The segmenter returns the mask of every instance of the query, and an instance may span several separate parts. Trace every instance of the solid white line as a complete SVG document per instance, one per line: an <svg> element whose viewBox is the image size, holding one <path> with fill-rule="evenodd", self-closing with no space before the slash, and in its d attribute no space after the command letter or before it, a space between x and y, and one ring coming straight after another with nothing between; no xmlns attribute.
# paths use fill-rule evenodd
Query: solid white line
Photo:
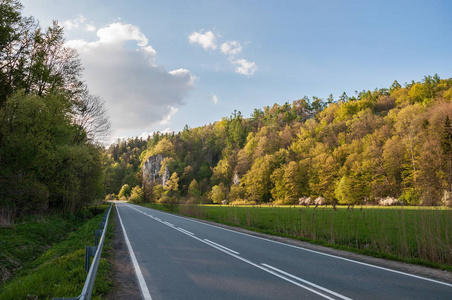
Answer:
<svg viewBox="0 0 452 300"><path fill-rule="evenodd" d="M137 261L131 245L129 240L125 229L117 207L115 205L118 216L124 235L124 236L129 252L135 271L140 287L144 300L152 300L152 298L149 292L148 288L146 284L140 268Z"/></svg>
<svg viewBox="0 0 452 300"><path fill-rule="evenodd" d="M261 237L248 234L217 226L184 217L179 216L159 211L159 212L163 214L167 214L175 217L201 224L223 230L246 236L286 246L298 249L317 254L357 264L390 272L410 277L431 282L447 286L452 288L452 284L440 281L433 279L412 274L401 271L396 270L378 266L346 258L313 250L297 246L276 241Z"/></svg>
<svg viewBox="0 0 452 300"><path fill-rule="evenodd" d="M301 284L274 271L259 265L239 256L239 253L228 248L208 240L207 239L203 240L193 235L188 235L188 236L220 251L238 259L242 261L258 268L279 278L289 282L297 286L307 290L320 296L326 299L335 300L335 299L331 297L313 289L307 286ZM141 213L145 215L145 213L135 208L129 207ZM170 226L177 230L181 232L178 228ZM164 223L169 223L165 221Z"/></svg>
<svg viewBox="0 0 452 300"><path fill-rule="evenodd" d="M226 247L216 243L207 239L204 239L204 241L206 241L212 244L222 248L226 250L235 254L239 255L240 253L230 249Z"/></svg>
<svg viewBox="0 0 452 300"><path fill-rule="evenodd" d="M230 249L226 247L213 242L206 239L202 240L194 235L188 235L188 236L220 251L238 259L244 262L273 275L284 280L304 289L309 291L322 297L331 300L336 300L329 296L324 294L309 287L299 283L268 268L261 266L238 255L239 253ZM171 228L175 229L185 234L185 232L181 231L182 228L176 227L171 226ZM133 207L129 207L143 214L147 214L146 213L137 209ZM331 295L336 293L326 289ZM325 289L317 285L315 285L321 289ZM163 224L167 223L172 224L165 221L164 220ZM205 224L200 222L198 223Z"/></svg>
<svg viewBox="0 0 452 300"><path fill-rule="evenodd" d="M299 281L314 287L318 289L331 294L345 300L352 300L352 299L340 294L328 289L313 283L304 279L303 279L291 274L269 265L264 263L262 263L262 265L273 270L278 272L284 275L292 278Z"/></svg>

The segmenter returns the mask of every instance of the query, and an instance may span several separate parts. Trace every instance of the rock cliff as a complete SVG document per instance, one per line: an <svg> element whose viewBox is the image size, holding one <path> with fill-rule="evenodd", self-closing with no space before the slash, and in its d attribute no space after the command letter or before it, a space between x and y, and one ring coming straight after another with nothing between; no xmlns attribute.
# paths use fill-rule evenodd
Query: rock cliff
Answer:
<svg viewBox="0 0 452 300"><path fill-rule="evenodd" d="M150 183L155 182L164 186L165 186L169 178L169 173L168 166L166 166L162 176L161 177L159 173L161 169L164 158L161 153L157 155L153 156L152 156L147 159L143 165L142 170L143 177L143 181L147 180Z"/></svg>

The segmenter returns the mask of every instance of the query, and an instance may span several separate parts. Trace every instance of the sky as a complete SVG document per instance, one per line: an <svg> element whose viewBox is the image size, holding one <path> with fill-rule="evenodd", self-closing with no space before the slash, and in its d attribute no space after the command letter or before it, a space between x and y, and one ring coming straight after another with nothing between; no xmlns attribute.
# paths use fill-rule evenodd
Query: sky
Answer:
<svg viewBox="0 0 452 300"><path fill-rule="evenodd" d="M202 126L229 116L235 109L248 118L255 109L313 96L327 99L331 93L336 101L345 92L352 97L357 91L387 88L396 80L402 84L413 81L421 81L424 76L437 74L442 78L452 78L452 1L420 0L358 1L324 0L158 0L22 0L24 16L34 16L45 29L56 19L64 27L66 46L77 49L85 69L83 78L92 94L99 96L105 101L112 125L111 137L106 143L130 137L146 137L157 131L163 132L180 131L187 125L191 128Z"/></svg>

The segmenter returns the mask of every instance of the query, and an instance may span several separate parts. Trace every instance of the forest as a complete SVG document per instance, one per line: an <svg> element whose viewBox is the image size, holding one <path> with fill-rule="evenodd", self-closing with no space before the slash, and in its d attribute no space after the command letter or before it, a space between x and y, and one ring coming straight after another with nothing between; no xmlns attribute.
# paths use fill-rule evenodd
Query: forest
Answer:
<svg viewBox="0 0 452 300"><path fill-rule="evenodd" d="M185 127L183 131L163 134L158 132L144 140L137 138L117 141L108 148L106 156L107 162L105 170L105 190L109 197L123 198L133 202L222 203L237 204L279 204L386 205L451 205L450 195L452 180L452 79L441 79L437 74L401 85L395 80L390 87L358 92L349 97L345 92L336 100L331 94L326 100L315 97L304 97L291 103L277 104L257 109L246 119L238 110L214 123L195 128ZM160 173L167 167L172 175L166 187L155 182L151 184L142 181L141 167L147 158L161 153L164 159Z"/></svg>
<svg viewBox="0 0 452 300"><path fill-rule="evenodd" d="M59 209L63 215L71 215L96 199L120 198L135 202L183 203L278 204L333 204L348 205L369 204L392 205L451 205L452 167L452 79L441 79L437 74L401 85L396 81L388 88L361 91L350 97L344 92L337 100L331 95L326 99L306 96L295 101L258 108L247 118L238 111L211 124L195 128L186 127L180 132L164 133L157 132L145 139L139 138L119 140L107 149L102 144L109 133L110 123L103 99L91 94L83 79L83 67L76 51L65 47L63 28L56 21L48 28L41 28L35 18L22 16L22 6L18 0L0 0L0 222L7 224L21 215ZM142 180L142 166L147 158L160 154L164 157L161 174L167 169L171 175L166 186Z"/></svg>
<svg viewBox="0 0 452 300"><path fill-rule="evenodd" d="M102 99L90 93L82 78L83 67L77 54L74 50L64 47L64 29L55 21L51 27L42 29L33 17L23 17L22 6L18 0L0 0L0 6L0 225L7 225L20 216L32 213L42 213L49 210L61 211L63 215L71 215L95 199L103 198L103 148L99 142L109 133L109 119Z"/></svg>

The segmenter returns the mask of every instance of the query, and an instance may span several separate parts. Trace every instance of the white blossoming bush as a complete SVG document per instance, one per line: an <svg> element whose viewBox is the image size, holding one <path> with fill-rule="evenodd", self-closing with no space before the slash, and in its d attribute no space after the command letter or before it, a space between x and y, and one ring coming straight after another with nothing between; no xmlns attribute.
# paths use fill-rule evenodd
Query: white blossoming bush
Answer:
<svg viewBox="0 0 452 300"><path fill-rule="evenodd" d="M314 204L317 205L322 205L326 203L325 199L323 197L319 197L315 199Z"/></svg>
<svg viewBox="0 0 452 300"><path fill-rule="evenodd" d="M312 204L312 200L311 197L303 197L299 198L299 205L305 205L307 206Z"/></svg>
<svg viewBox="0 0 452 300"><path fill-rule="evenodd" d="M396 205L399 203L397 198L389 197L389 196L385 198L381 198L375 199L378 201L379 205L385 206L389 206Z"/></svg>

